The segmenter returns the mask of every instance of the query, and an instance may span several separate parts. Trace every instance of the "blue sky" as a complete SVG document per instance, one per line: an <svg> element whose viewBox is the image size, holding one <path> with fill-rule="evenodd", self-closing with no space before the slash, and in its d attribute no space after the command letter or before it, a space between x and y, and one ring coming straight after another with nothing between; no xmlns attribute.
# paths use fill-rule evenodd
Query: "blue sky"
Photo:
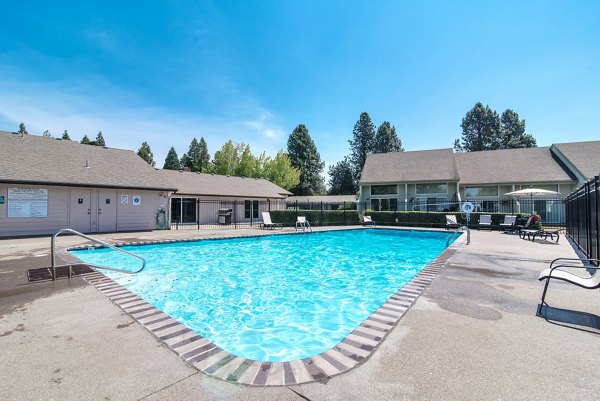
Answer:
<svg viewBox="0 0 600 401"><path fill-rule="evenodd" d="M156 1L89 1L2 2L3 25L0 37L0 130L16 130L22 120L31 133L40 135L46 129L58 137L66 128L73 139L80 140L85 133L93 139L100 129L109 146L137 150L143 141L148 141L160 168L171 145L182 156L193 137L206 139L211 155L228 140L249 143L254 154L265 152L271 155L286 147L289 134L300 122L306 125L327 165L337 162L349 153L348 141L360 113L367 110L376 126L387 120L393 124L406 150L447 148L461 135L460 121L478 100L499 112L511 108L527 121L527 130L543 147L554 142L600 140L600 1L373 1Z"/></svg>

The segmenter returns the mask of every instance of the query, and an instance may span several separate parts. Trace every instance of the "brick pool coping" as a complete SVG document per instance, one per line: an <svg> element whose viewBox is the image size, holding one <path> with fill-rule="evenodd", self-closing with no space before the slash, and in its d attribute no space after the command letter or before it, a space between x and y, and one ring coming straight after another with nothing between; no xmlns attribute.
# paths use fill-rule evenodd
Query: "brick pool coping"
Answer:
<svg viewBox="0 0 600 401"><path fill-rule="evenodd" d="M275 386L292 385L324 380L347 371L364 363L373 353L417 299L429 285L438 272L444 267L450 257L463 245L465 233L451 245L350 333L346 338L332 348L320 354L307 358L286 362L262 362L239 357L219 348L208 339L204 338L100 272L95 272L87 275L83 278L92 285L165 344L181 358L202 372L216 378L235 383L254 386ZM122 243L117 246L160 244L167 243L212 240L212 239L190 239L165 240ZM241 238L239 236L225 236L217 239ZM85 246L68 248L70 250L91 248Z"/></svg>

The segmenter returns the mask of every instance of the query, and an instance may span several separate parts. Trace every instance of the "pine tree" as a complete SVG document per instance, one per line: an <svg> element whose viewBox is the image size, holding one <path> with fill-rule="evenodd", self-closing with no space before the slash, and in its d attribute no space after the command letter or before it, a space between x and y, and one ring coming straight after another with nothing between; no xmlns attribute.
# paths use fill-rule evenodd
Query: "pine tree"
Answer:
<svg viewBox="0 0 600 401"><path fill-rule="evenodd" d="M300 183L290 190L296 195L319 195L325 193L325 187L323 178L321 175L325 163L321 161L319 153L307 129L304 124L299 124L293 131L288 139L287 148L292 167L296 168L300 170Z"/></svg>
<svg viewBox="0 0 600 401"><path fill-rule="evenodd" d="M64 133L62 135L62 140L70 140L69 134L68 134L67 130L64 130Z"/></svg>
<svg viewBox="0 0 600 401"><path fill-rule="evenodd" d="M363 167L367 157L369 154L373 153L375 136L375 127L371 120L370 116L367 112L363 112L354 127L353 132L353 138L349 141L351 149L351 154L349 160L351 162L353 171L353 177L355 189L358 189Z"/></svg>
<svg viewBox="0 0 600 401"><path fill-rule="evenodd" d="M52 136L49 131L50 130L45 130L42 135L42 137L45 137L52 138Z"/></svg>
<svg viewBox="0 0 600 401"><path fill-rule="evenodd" d="M181 169L180 162L178 156L174 147L171 147L166 157L165 162L163 166L163 169L170 170L179 170Z"/></svg>
<svg viewBox="0 0 600 401"><path fill-rule="evenodd" d="M97 146L105 147L106 145L101 131L99 131L94 142L92 144L96 145Z"/></svg>
<svg viewBox="0 0 600 401"><path fill-rule="evenodd" d="M93 144L87 136L88 135L84 135L84 136L81 141L80 143L82 144L86 144L90 145Z"/></svg>
<svg viewBox="0 0 600 401"><path fill-rule="evenodd" d="M506 109L501 116L501 148L503 149L536 147L537 146L535 138L531 135L525 133L525 120L521 120L518 114L510 109Z"/></svg>
<svg viewBox="0 0 600 401"><path fill-rule="evenodd" d="M28 135L28 131L27 131L24 123L22 121L19 126L18 134L20 134L20 136Z"/></svg>
<svg viewBox="0 0 600 401"><path fill-rule="evenodd" d="M485 106L479 101L466 115L462 120L461 126L463 132L462 137L459 143L455 142L455 151L478 151L499 149L501 146L501 135L500 118L497 113L488 106Z"/></svg>
<svg viewBox="0 0 600 401"><path fill-rule="evenodd" d="M208 151L207 144L203 137L201 137L199 143L198 142L200 160L199 163L201 172L206 173L210 172L210 156Z"/></svg>
<svg viewBox="0 0 600 401"><path fill-rule="evenodd" d="M138 150L137 154L151 166L153 167L155 166L155 162L153 158L153 154L147 142L143 142L141 146Z"/></svg>
<svg viewBox="0 0 600 401"><path fill-rule="evenodd" d="M375 136L373 148L373 153L384 153L397 152L404 151L402 144L396 133L395 127L391 125L388 121L384 121L379 127Z"/></svg>
<svg viewBox="0 0 600 401"><path fill-rule="evenodd" d="M341 161L329 167L329 174L330 178L329 183L329 188L328 195L350 195L356 192L354 185L352 170L352 166L347 157Z"/></svg>

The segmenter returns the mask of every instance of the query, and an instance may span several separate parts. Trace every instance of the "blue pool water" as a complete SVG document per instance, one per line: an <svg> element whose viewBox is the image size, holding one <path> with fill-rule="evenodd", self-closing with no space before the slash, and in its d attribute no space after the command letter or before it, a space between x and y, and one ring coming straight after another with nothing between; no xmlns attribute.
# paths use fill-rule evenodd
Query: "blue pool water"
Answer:
<svg viewBox="0 0 600 401"><path fill-rule="evenodd" d="M261 361L288 361L316 355L335 346L445 249L448 233L372 229L359 230L335 231L296 235L276 235L234 239L210 240L122 248L146 258L147 266L140 274L132 275L103 271L111 278L223 349L238 356ZM85 262L99 265L137 269L140 262L109 249L70 251Z"/></svg>

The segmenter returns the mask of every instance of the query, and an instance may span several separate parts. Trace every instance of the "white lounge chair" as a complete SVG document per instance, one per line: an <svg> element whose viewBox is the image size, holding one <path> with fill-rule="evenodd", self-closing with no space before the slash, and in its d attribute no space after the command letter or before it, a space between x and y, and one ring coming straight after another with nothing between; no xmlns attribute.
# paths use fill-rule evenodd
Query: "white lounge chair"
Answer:
<svg viewBox="0 0 600 401"><path fill-rule="evenodd" d="M372 220L371 216L369 216L365 215L364 217L363 215L363 225L365 226L369 225L374 226L376 226L375 222Z"/></svg>
<svg viewBox="0 0 600 401"><path fill-rule="evenodd" d="M492 220L491 215L480 215L479 225L479 229L484 228L489 228L490 230L492 229L491 224L492 224Z"/></svg>
<svg viewBox="0 0 600 401"><path fill-rule="evenodd" d="M538 307L537 314L540 317L543 305L544 305L549 283L551 279L561 280L578 286L587 289L596 289L600 288L600 266L596 267L589 264L590 263L600 264L600 260L596 259L559 258L554 260L550 263L550 267L542 271L539 278L540 281L547 280L542 295L541 302ZM580 275L565 269L577 269L594 270L594 274ZM586 265L579 264L586 263Z"/></svg>
<svg viewBox="0 0 600 401"><path fill-rule="evenodd" d="M446 229L453 228L458 228L461 226L460 225L457 221L457 216L455 215L446 215Z"/></svg>
<svg viewBox="0 0 600 401"><path fill-rule="evenodd" d="M271 220L270 213L268 212L262 212L262 217L263 221L260 225L260 228L263 229L269 228L270 229L278 228L282 229L283 228L282 224L278 223L273 223Z"/></svg>
<svg viewBox="0 0 600 401"><path fill-rule="evenodd" d="M295 227L297 231L300 227L304 232L307 228L311 231L312 231L312 229L309 222L308 221L305 216L298 216L297 219Z"/></svg>
<svg viewBox="0 0 600 401"><path fill-rule="evenodd" d="M505 215L504 220L501 224L500 222L500 227L504 229L505 232L509 232L509 231L514 233L516 221L517 216L513 215Z"/></svg>

